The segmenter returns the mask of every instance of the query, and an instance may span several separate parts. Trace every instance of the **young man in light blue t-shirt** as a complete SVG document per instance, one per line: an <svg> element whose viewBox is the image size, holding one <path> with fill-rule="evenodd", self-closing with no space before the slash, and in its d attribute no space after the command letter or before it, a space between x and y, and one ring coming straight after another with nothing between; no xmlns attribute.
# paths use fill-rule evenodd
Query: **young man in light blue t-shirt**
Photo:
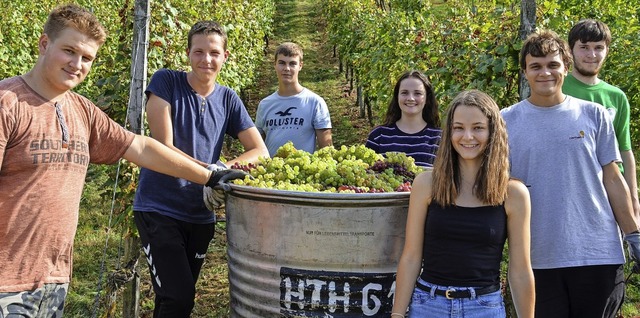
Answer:
<svg viewBox="0 0 640 318"><path fill-rule="evenodd" d="M316 149L332 145L330 113L324 99L300 84L298 78L299 73L303 65L303 51L296 43L286 42L278 46L275 51L275 69L278 79L278 90L260 102L257 109L256 120L256 126L265 140L270 155L274 156L279 148L289 141L293 142L294 148L313 153Z"/></svg>

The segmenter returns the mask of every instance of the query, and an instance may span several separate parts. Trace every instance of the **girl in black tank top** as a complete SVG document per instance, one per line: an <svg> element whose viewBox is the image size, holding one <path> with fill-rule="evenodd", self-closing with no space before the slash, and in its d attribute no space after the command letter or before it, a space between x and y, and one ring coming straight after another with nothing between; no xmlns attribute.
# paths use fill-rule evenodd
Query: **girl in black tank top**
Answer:
<svg viewBox="0 0 640 318"><path fill-rule="evenodd" d="M487 94L476 90L461 92L449 106L440 146L436 156L433 170L423 172L415 178L412 189L407 222L405 243L398 267L394 304L391 317L506 317L501 291L500 267L505 241L509 240L509 281L515 307L518 317L533 318L535 296L532 271L529 256L530 235L529 231L530 209L529 193L525 185L518 181L509 179L508 148L506 130L497 105Z"/></svg>

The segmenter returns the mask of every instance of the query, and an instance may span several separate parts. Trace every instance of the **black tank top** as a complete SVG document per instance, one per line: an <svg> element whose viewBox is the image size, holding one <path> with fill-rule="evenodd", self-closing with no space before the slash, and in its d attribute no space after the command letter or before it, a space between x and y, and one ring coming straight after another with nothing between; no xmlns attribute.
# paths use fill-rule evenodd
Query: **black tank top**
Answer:
<svg viewBox="0 0 640 318"><path fill-rule="evenodd" d="M445 208L436 203L432 202L428 207L423 248L423 270L420 276L423 280L438 285L453 286L481 287L499 283L500 267L503 249L507 234L506 212L503 205L493 206L469 207L450 206Z"/></svg>

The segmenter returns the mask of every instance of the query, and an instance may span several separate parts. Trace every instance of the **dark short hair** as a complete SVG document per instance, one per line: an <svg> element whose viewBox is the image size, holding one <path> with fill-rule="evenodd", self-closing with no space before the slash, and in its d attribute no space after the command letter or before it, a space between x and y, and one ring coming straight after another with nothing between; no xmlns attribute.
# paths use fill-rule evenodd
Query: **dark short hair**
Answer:
<svg viewBox="0 0 640 318"><path fill-rule="evenodd" d="M101 45L106 41L107 34L103 26L93 14L86 9L74 4L69 4L57 7L50 12L44 26L43 32L53 41L57 38L64 29L68 28L72 28L80 32Z"/></svg>
<svg viewBox="0 0 640 318"><path fill-rule="evenodd" d="M612 39L611 33L609 27L604 23L600 21L592 19L584 19L575 24L571 29L568 35L568 40L570 49L573 50L574 45L578 40L584 43L589 42L594 42L605 41L606 46L609 47Z"/></svg>
<svg viewBox="0 0 640 318"><path fill-rule="evenodd" d="M521 69L526 70L526 56L530 55L534 57L544 57L551 53L559 53L567 69L572 64L573 60L571 52L566 41L559 37L554 31L548 30L542 30L530 34L525 41L521 50L519 60Z"/></svg>
<svg viewBox="0 0 640 318"><path fill-rule="evenodd" d="M187 48L190 49L192 44L192 39L194 35L199 34L207 35L212 34L217 34L222 38L223 42L223 47L226 51L227 47L227 35L225 31L221 25L214 21L199 21L192 26L188 34L188 44Z"/></svg>

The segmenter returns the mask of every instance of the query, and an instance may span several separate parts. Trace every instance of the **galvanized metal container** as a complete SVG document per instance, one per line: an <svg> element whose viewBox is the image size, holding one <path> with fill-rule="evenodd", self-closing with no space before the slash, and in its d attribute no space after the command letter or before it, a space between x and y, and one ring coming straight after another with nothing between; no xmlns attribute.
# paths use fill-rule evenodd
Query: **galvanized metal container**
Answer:
<svg viewBox="0 0 640 318"><path fill-rule="evenodd" d="M335 193L311 193L265 189L235 185L231 185L232 190L227 194L226 217L231 308L231 317L389 317L395 289L395 273L404 242L406 217L410 193L341 194Z"/></svg>

